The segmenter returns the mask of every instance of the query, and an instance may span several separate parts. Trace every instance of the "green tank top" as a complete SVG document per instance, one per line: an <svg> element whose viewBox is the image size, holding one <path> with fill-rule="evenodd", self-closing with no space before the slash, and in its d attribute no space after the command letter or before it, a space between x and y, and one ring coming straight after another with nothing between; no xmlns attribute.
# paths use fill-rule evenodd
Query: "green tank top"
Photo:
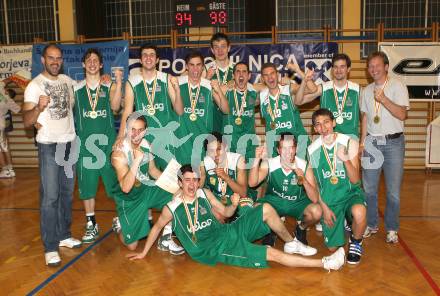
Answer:
<svg viewBox="0 0 440 296"><path fill-rule="evenodd" d="M269 171L268 178L268 183L266 193L286 200L293 201L299 201L305 199L307 197L304 191L304 187L297 184L298 178L294 171L286 171L282 168L281 164L281 160L280 156L268 159L268 167ZM304 172L306 172L307 165L305 161L299 157L295 157L295 166L299 168Z"/></svg>
<svg viewBox="0 0 440 296"><path fill-rule="evenodd" d="M177 196L170 202L167 205L173 216L172 224L173 230L188 254L195 260L202 263L212 265L216 263L218 254L224 249L224 238L227 232L223 229L225 225L220 224L213 214L211 206L203 190L198 188L196 195L198 202L198 208L195 208L196 203L195 199L192 203L186 203L192 220L194 222L194 214L196 210L198 217L195 227L196 241L192 240L193 233L181 198Z"/></svg>
<svg viewBox="0 0 440 296"><path fill-rule="evenodd" d="M89 87L90 101L87 89L86 81L84 79L74 87L75 101L74 114L76 130L77 135L79 136L81 140L86 140L89 135L96 134L101 134L109 136L109 145L112 145L116 135L114 123L114 118L110 104L110 92L111 84L101 84L93 89ZM96 104L94 111L91 107ZM96 96L98 89L99 87L99 94Z"/></svg>
<svg viewBox="0 0 440 296"><path fill-rule="evenodd" d="M218 177L215 172L216 165L214 161L210 156L206 156L203 161L204 166L206 174L205 187L209 189L216 197L220 201L222 201L222 185ZM227 162L227 173L232 180L237 180L237 166L241 155L237 153L226 152ZM232 203L230 199L234 191L225 183L225 188L224 195L227 201L226 205L230 205Z"/></svg>
<svg viewBox="0 0 440 296"><path fill-rule="evenodd" d="M337 132L357 138L359 138L359 124L360 120L359 113L359 105L360 89L359 85L350 81L347 82L347 86L342 90L337 90L334 86L333 81L327 81L322 86L322 95L320 101L321 107L329 109L333 114L336 120L339 116L339 111L336 103L335 96L335 92L338 98L338 104L341 108L344 105L341 113L343 122L339 123L340 119L336 121L336 126L334 130ZM343 103L345 94L345 103Z"/></svg>
<svg viewBox="0 0 440 296"><path fill-rule="evenodd" d="M136 74L129 77L128 81L132 88L134 95L134 105L135 111L144 111L148 127L157 128L165 127L171 120L176 120L177 116L173 108L171 100L168 93L168 74L158 71L157 70L156 83L154 79L150 81L145 81L145 85L141 74ZM155 111L153 115L148 114L148 110L152 107L147 96L147 91L148 91L150 99L152 99L153 90L155 87L153 106Z"/></svg>
<svg viewBox="0 0 440 296"><path fill-rule="evenodd" d="M355 185L350 182L344 163L336 156L336 151L337 147L344 146L348 148L350 136L349 136L338 133L334 145L330 147L326 147L331 165L329 164L324 151L322 137L318 137L308 148L308 152L310 163L313 169L315 177L318 183L321 197L327 205L336 205L344 203L350 198L353 191L357 189ZM337 184L332 184L331 180L332 174L332 169L330 168L336 164L335 172L334 174L338 179Z"/></svg>

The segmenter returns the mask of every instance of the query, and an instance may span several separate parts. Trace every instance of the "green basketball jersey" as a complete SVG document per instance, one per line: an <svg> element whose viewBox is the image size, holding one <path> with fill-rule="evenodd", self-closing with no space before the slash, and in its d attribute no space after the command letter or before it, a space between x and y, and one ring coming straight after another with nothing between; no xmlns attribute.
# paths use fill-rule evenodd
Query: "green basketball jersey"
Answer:
<svg viewBox="0 0 440 296"><path fill-rule="evenodd" d="M225 114L223 117L223 125L226 126L228 125L232 126L232 131L230 145L230 151L235 152L242 151L241 147L243 144L246 151L246 155L256 149L251 149L252 145L247 143L251 138L256 137L255 132L255 105L257 98L257 93L251 84L248 84L246 98L243 99L244 93L239 91L228 90L225 95L228 101L230 110L230 114ZM236 105L234 92L236 94L238 105L238 111ZM243 111L240 116L237 115L240 114L242 104L243 102ZM238 117L241 119L238 125L236 121Z"/></svg>
<svg viewBox="0 0 440 296"><path fill-rule="evenodd" d="M114 123L114 119L110 104L110 92L111 84L105 84L101 83L99 87L99 92L94 114L88 97L86 81L84 80L74 86L75 102L74 113L76 132L82 141L86 141L87 137L93 134L101 134L109 136L109 145L112 145L116 135ZM89 88L91 99L94 103L98 86L94 88ZM95 113L96 118L93 118Z"/></svg>
<svg viewBox="0 0 440 296"><path fill-rule="evenodd" d="M128 81L133 90L135 111L144 111L148 128L159 128L164 127L171 121L176 119L176 114L174 111L171 100L168 93L168 74L158 71L157 70L156 82L156 86L153 106L155 110L154 115L149 115L147 112L151 105L147 97L146 91L148 90L150 98L152 98L154 82L154 79L150 81L146 81L147 87L145 87L143 78L141 74L130 75Z"/></svg>
<svg viewBox="0 0 440 296"><path fill-rule="evenodd" d="M326 158L324 151L322 137L318 137L308 148L308 152L310 163L313 169L315 177L318 183L321 197L328 206L342 204L349 200L354 190L357 190L358 184L355 185L350 182L344 163L336 155L336 149L341 146L348 147L350 137L346 135L338 133L334 144L330 147L326 147L331 164L334 165L334 157L336 157L336 165L335 174L338 178L338 183L333 185L330 181L332 176L331 167Z"/></svg>
<svg viewBox="0 0 440 296"><path fill-rule="evenodd" d="M285 85L283 86L279 85L280 90L277 109L275 113L275 106L276 98L270 95L269 94L269 89L267 88L260 92L260 110L262 118L265 120L266 142L268 145L269 156L271 156L270 152L272 149L272 155L276 154L275 141L277 141L276 135L280 135L281 133L288 132L292 133L297 138L298 145L297 155L305 159L306 152L306 148L309 142L309 138L306 132L300 117L299 109L293 104L290 92L290 85ZM270 113L271 109L274 116L276 126L275 129L271 129L272 119ZM271 150L269 145L273 145Z"/></svg>
<svg viewBox="0 0 440 296"><path fill-rule="evenodd" d="M200 88L197 101L194 110L194 115L192 115L191 98L190 100L189 88L191 91L191 95L194 99L196 96L198 87L189 85L188 76L180 76L178 78L182 100L184 108L184 113L178 117L179 125L177 132L180 139L189 136L188 140L176 149L176 158L179 163L184 164L190 163L193 150L193 143L199 135L208 134L212 132L214 106L215 104L212 97L212 93L210 81L203 78L201 79ZM200 153L202 152L203 140L199 140L194 148L195 149L199 149ZM189 118L195 115L195 121Z"/></svg>
<svg viewBox="0 0 440 296"><path fill-rule="evenodd" d="M307 199L304 189L304 187L297 184L298 178L294 171L286 171L282 168L280 155L273 158L268 159L268 167L269 171L268 176L268 183L266 193L283 199L295 202L300 200ZM302 159L298 157L295 157L295 166L299 168L305 173L307 167L307 163Z"/></svg>
<svg viewBox="0 0 440 296"><path fill-rule="evenodd" d="M359 124L360 120L359 113L359 106L360 88L358 84L348 81L347 84L347 91L345 103L341 113L343 120L343 124L336 124L335 131L346 135L354 136L359 139ZM339 107L342 105L346 88L340 89L334 88L334 84L333 81L329 81L322 84L322 95L320 101L321 108L327 108L332 112L335 118L339 117L339 111L335 99L335 91L337 95Z"/></svg>
<svg viewBox="0 0 440 296"><path fill-rule="evenodd" d="M230 62L227 68L219 68L215 61L210 62L205 65L206 69L207 70L212 67L216 67L216 71L214 71L214 74L211 79L214 80L218 80L221 84L225 84L232 80L233 80L233 69L235 65L232 61L231 59ZM218 76L217 74L218 71Z"/></svg>
<svg viewBox="0 0 440 296"><path fill-rule="evenodd" d="M291 132L298 138L299 135L307 135L300 117L298 108L293 104L290 92L290 85L280 85L280 92L278 102L277 111L275 115L274 113L276 126L275 130L277 135L278 135L284 132ZM266 132L272 130L271 127L272 119L269 112L270 108L275 114L275 97L269 95L269 89L265 88L260 94L261 105L260 105L262 117L264 118L266 122L265 126Z"/></svg>
<svg viewBox="0 0 440 296"><path fill-rule="evenodd" d="M205 156L203 162L206 174L205 184L204 186L214 193L214 194L219 201L221 201L222 193L222 187L217 176L215 172L216 167L217 167L213 159L209 156ZM227 173L232 180L237 180L237 166L241 155L237 153L226 152L227 162ZM226 185L225 195L227 199L227 205L231 204L230 196L231 198L233 191L230 187Z"/></svg>
<svg viewBox="0 0 440 296"><path fill-rule="evenodd" d="M213 265L217 262L217 257L225 247L224 244L224 238L227 232L224 228L226 226L219 223L213 214L211 206L203 190L199 188L196 193L196 197L198 200L198 209L195 208L196 203L195 199L192 203L186 203L192 220L194 222L194 214L197 210L198 217L195 229L196 241L192 240L193 233L181 198L177 196L170 202L167 205L173 216L172 224L174 232L187 253L195 260L202 263Z"/></svg>
<svg viewBox="0 0 440 296"><path fill-rule="evenodd" d="M216 71L214 71L214 75L212 76L211 80L218 80L220 84L220 85L225 84L226 84L230 81L233 80L233 73L234 63L230 59L230 63L227 68L222 68L218 67L215 61L209 62L211 63L206 64L206 68L207 70L212 67L216 67ZM223 130L224 124L222 123L223 119L223 113L217 105L216 105L213 113L214 121L213 126L213 130L219 132L223 134L224 132Z"/></svg>

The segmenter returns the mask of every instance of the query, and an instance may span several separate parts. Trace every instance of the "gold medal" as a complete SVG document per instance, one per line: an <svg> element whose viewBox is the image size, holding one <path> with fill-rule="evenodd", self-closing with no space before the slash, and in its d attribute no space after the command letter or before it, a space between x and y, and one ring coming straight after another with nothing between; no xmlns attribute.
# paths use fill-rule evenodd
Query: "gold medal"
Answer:
<svg viewBox="0 0 440 296"><path fill-rule="evenodd" d="M344 121L341 115L339 115L336 119L336 123L339 124L343 124Z"/></svg>
<svg viewBox="0 0 440 296"><path fill-rule="evenodd" d="M339 183L338 182L339 180L337 176L333 175L330 179L331 184L335 185Z"/></svg>
<svg viewBox="0 0 440 296"><path fill-rule="evenodd" d="M197 119L197 115L193 113L191 113L189 117L191 121L196 121Z"/></svg>
<svg viewBox="0 0 440 296"><path fill-rule="evenodd" d="M149 107L147 110L148 115L153 116L155 114L155 110L154 107Z"/></svg>
<svg viewBox="0 0 440 296"><path fill-rule="evenodd" d="M273 130L277 129L276 128L276 123L275 122L271 122L270 124L270 128Z"/></svg>
<svg viewBox="0 0 440 296"><path fill-rule="evenodd" d="M242 119L239 117L238 116L235 120L235 124L237 125L241 125L242 123Z"/></svg>
<svg viewBox="0 0 440 296"><path fill-rule="evenodd" d="M377 124L380 122L380 117L377 115L376 115L373 120L374 123Z"/></svg>
<svg viewBox="0 0 440 296"><path fill-rule="evenodd" d="M302 176L298 176L297 179L297 185L302 186L304 182L304 177Z"/></svg>
<svg viewBox="0 0 440 296"><path fill-rule="evenodd" d="M136 178L134 185L136 187L140 187L141 186L141 182L137 179Z"/></svg>
<svg viewBox="0 0 440 296"><path fill-rule="evenodd" d="M222 195L221 199L221 203L224 205L228 204L227 203L227 197L224 195Z"/></svg>
<svg viewBox="0 0 440 296"><path fill-rule="evenodd" d="M90 111L89 115L91 119L96 119L97 117L97 112L95 111Z"/></svg>

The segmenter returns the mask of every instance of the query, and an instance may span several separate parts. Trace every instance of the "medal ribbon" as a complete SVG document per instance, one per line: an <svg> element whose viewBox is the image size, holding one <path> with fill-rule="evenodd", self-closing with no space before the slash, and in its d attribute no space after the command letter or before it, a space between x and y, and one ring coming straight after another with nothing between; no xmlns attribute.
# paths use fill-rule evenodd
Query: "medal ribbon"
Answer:
<svg viewBox="0 0 440 296"><path fill-rule="evenodd" d="M90 89L86 82L86 89L89 101L89 103L92 109L94 112L97 105L99 98L99 96L101 84L99 82L97 89L96 87L96 92L94 97L94 101L91 95Z"/></svg>
<svg viewBox="0 0 440 296"><path fill-rule="evenodd" d="M338 96L334 82L333 84L333 90L335 101L338 111L339 116L341 116L343 110L345 106L346 98L347 100L348 90L348 83L347 81L342 101L340 106Z"/></svg>
<svg viewBox="0 0 440 296"><path fill-rule="evenodd" d="M267 110L273 122L275 122L275 118L278 108L278 102L281 90L279 89L278 88L278 92L276 96L275 97L275 103L273 111L270 102L270 92L268 95L267 99L269 100Z"/></svg>
<svg viewBox="0 0 440 296"><path fill-rule="evenodd" d="M221 81L221 84L224 85L227 83L227 78L230 66L229 68L229 65L224 73L223 79ZM219 68L216 64L216 72L217 80L219 80L220 82L220 75Z"/></svg>
<svg viewBox="0 0 440 296"><path fill-rule="evenodd" d="M380 110L381 104L382 103L375 101L377 100L373 100L374 104L375 116L378 116ZM388 76L384 84L381 89L382 92L385 88L388 82Z"/></svg>
<svg viewBox="0 0 440 296"><path fill-rule="evenodd" d="M195 96L192 95L192 89L190 84L188 81L188 88L189 96L191 104L191 113L193 114L195 113L195 109L198 99L200 91L200 83L198 84L197 89ZM193 98L194 96L194 100Z"/></svg>
<svg viewBox="0 0 440 296"><path fill-rule="evenodd" d="M235 108L237 113L237 117L241 117L244 112L244 107L246 100L247 93L247 89L245 90L243 94L241 104L239 108L238 100L237 91L234 87L234 94Z"/></svg>
<svg viewBox="0 0 440 296"><path fill-rule="evenodd" d="M183 202L184 207L188 221L189 224L194 238L195 236L195 225L197 225L198 217L198 197L196 196L194 212L194 223L192 219L191 220L191 215L188 207L185 200L183 193L182 192L181 198Z"/></svg>
<svg viewBox="0 0 440 296"><path fill-rule="evenodd" d="M337 145L337 141L334 146L333 160L333 164L332 161L330 159L327 149L324 144L323 142L322 145L321 145L327 162L331 171L331 175L334 176L336 175L336 163L337 155L336 157Z"/></svg>
<svg viewBox="0 0 440 296"><path fill-rule="evenodd" d="M157 83L157 72L153 82L152 92L150 96L150 94L148 86L146 80L143 79L144 87L148 102L152 109L153 107L154 109L154 103L156 91Z"/></svg>
<svg viewBox="0 0 440 296"><path fill-rule="evenodd" d="M221 193L222 196L225 196L227 187L227 182L222 179L223 178L218 177ZM228 174L228 162L226 157L225 167L223 168L226 174Z"/></svg>

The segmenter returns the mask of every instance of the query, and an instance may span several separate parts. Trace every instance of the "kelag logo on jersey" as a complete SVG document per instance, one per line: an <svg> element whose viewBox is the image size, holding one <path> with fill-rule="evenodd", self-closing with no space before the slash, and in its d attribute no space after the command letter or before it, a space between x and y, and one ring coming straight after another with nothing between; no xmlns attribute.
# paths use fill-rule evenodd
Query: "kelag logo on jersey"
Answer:
<svg viewBox="0 0 440 296"><path fill-rule="evenodd" d="M197 221L196 225L195 223L195 232L198 232L196 231L201 230L211 225L212 221L212 219L207 219L207 220L200 223L200 221ZM187 225L187 228L188 232L192 233L192 231L190 225Z"/></svg>
<svg viewBox="0 0 440 296"><path fill-rule="evenodd" d="M253 114L253 110L248 110L244 111L241 115L242 116L248 117L252 117L254 113ZM233 116L238 116L237 112L234 108L233 112Z"/></svg>
<svg viewBox="0 0 440 296"><path fill-rule="evenodd" d="M291 129L292 129L292 123L289 121L285 122L277 122L276 125L276 129L284 128Z"/></svg>
<svg viewBox="0 0 440 296"><path fill-rule="evenodd" d="M331 78L330 70L332 66L331 59L305 59L305 67L311 69L313 69L315 73L314 76L314 80L317 82L315 83L326 82L332 79Z"/></svg>
<svg viewBox="0 0 440 296"><path fill-rule="evenodd" d="M349 120L353 119L352 118L352 112L342 112L341 114L342 118ZM339 113L337 112L333 112L333 115L336 119L339 115Z"/></svg>
<svg viewBox="0 0 440 296"><path fill-rule="evenodd" d="M97 117L101 117L105 118L107 117L107 113L106 110L96 110L97 116ZM87 111L83 110L83 117L86 118L91 118L90 113L93 111Z"/></svg>
<svg viewBox="0 0 440 296"><path fill-rule="evenodd" d="M199 109L195 108L194 111L195 114L202 117L204 116L204 111L206 110L202 109ZM185 107L184 109L184 113L191 114L192 112L192 108L188 107Z"/></svg>
<svg viewBox="0 0 440 296"><path fill-rule="evenodd" d="M161 111L164 111L164 107L163 103L155 103L154 105L154 109ZM146 105L142 104L142 108L144 112L148 112L148 106L150 105Z"/></svg>

